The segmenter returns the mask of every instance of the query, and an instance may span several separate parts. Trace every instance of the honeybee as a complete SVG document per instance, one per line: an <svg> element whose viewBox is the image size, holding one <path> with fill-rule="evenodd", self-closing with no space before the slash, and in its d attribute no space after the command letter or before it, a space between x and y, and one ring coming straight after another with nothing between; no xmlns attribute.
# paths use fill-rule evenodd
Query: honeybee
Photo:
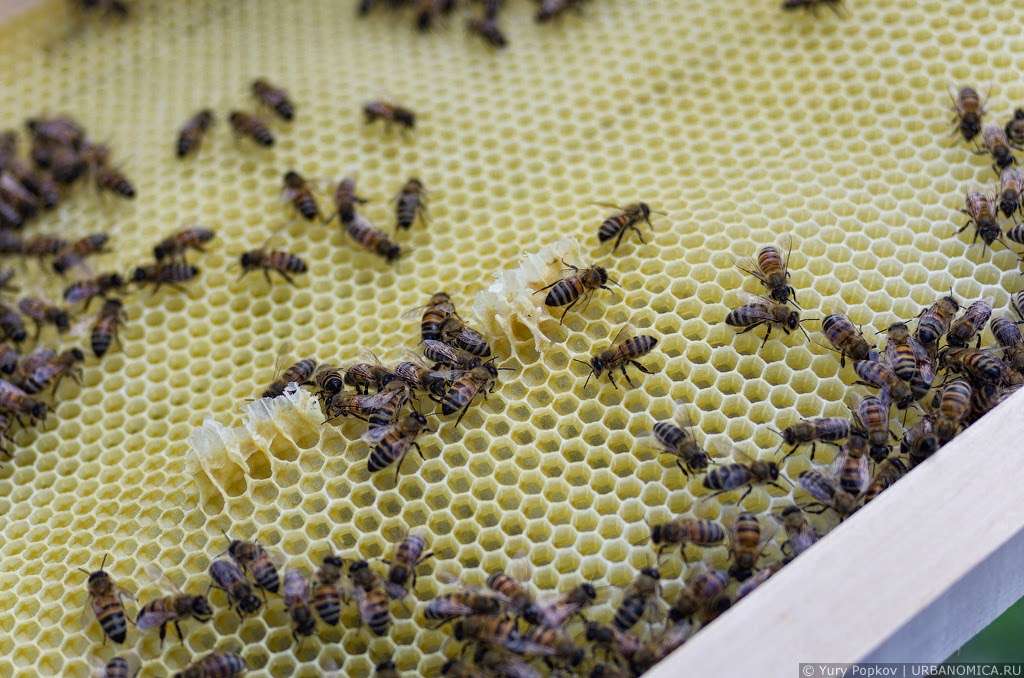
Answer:
<svg viewBox="0 0 1024 678"><path fill-rule="evenodd" d="M58 255L52 265L55 272L62 275L69 269L83 265L85 257L95 254L107 252L105 246L109 240L109 236L103 233L95 233L84 237L76 241Z"/></svg>
<svg viewBox="0 0 1024 678"><path fill-rule="evenodd" d="M67 146L54 146L44 143L33 143L32 149L32 158L39 166L49 170L54 180L61 184L70 185L82 177L88 170L88 164L84 156L78 149Z"/></svg>
<svg viewBox="0 0 1024 678"><path fill-rule="evenodd" d="M951 92L949 94L955 116L952 122L963 137L965 141L970 142L981 130L982 120L985 113L984 105L977 91L971 87L963 86L955 98Z"/></svg>
<svg viewBox="0 0 1024 678"><path fill-rule="evenodd" d="M598 231L598 238L600 243L604 243L615 237L615 243L613 247L613 253L617 249L627 231L631 230L636 233L642 244L646 244L638 224L645 221L653 231L653 226L650 220L651 213L660 214L662 213L651 210L647 203L641 202L621 207L616 205L601 203L599 205L620 211L602 222Z"/></svg>
<svg viewBox="0 0 1024 678"><path fill-rule="evenodd" d="M394 366L393 371L394 375L411 389L429 394L432 399L438 400L443 398L448 389L450 381L443 372L432 370L417 359L400 362Z"/></svg>
<svg viewBox="0 0 1024 678"><path fill-rule="evenodd" d="M309 598L309 584L304 576L296 569L292 568L285 572L283 580L283 595L287 609L293 623L293 640L300 641L299 636L308 637L314 633L316 624Z"/></svg>
<svg viewBox="0 0 1024 678"><path fill-rule="evenodd" d="M508 43L504 34L496 17L484 17L472 16L467 19L467 27L469 31L480 36L492 46L499 49L506 47Z"/></svg>
<svg viewBox="0 0 1024 678"><path fill-rule="evenodd" d="M852 410L855 432L864 435L868 440L870 457L877 463L886 458L890 452L890 438L895 438L889 427L889 405L887 392L883 391L878 397L873 395L861 396L854 393Z"/></svg>
<svg viewBox="0 0 1024 678"><path fill-rule="evenodd" d="M585 629L585 636L588 641L614 652L630 662L642 645L641 638L631 633L621 631L614 627L594 622L588 622Z"/></svg>
<svg viewBox="0 0 1024 678"><path fill-rule="evenodd" d="M17 312L3 304L0 304L0 332L2 332L5 338L9 339L17 344L19 344L26 339L27 335L24 324L21 317Z"/></svg>
<svg viewBox="0 0 1024 678"><path fill-rule="evenodd" d="M312 358L301 359L283 370L280 369L281 361L285 351L283 346L278 355L274 379L260 397L276 397L283 395L289 384L294 382L300 385L310 384L310 379L317 367L316 361Z"/></svg>
<svg viewBox="0 0 1024 678"><path fill-rule="evenodd" d="M315 369L312 376L313 383L317 386L319 396L324 400L328 399L344 390L344 375L342 371L338 366L329 364L322 364Z"/></svg>
<svg viewBox="0 0 1024 678"><path fill-rule="evenodd" d="M113 273L78 281L66 287L63 293L63 298L69 303L75 303L84 302L86 310L95 297L106 297L109 292L125 288L125 283L119 274Z"/></svg>
<svg viewBox="0 0 1024 678"><path fill-rule="evenodd" d="M1004 127L1004 131L1009 141L1018 144L1024 144L1024 109L1017 108L1014 112L1013 116Z"/></svg>
<svg viewBox="0 0 1024 678"><path fill-rule="evenodd" d="M461 349L478 357L487 357L491 355L491 349L487 340L480 332L471 328L455 315L449 315L441 326L441 341L446 344Z"/></svg>
<svg viewBox="0 0 1024 678"><path fill-rule="evenodd" d="M510 568L511 574L500 570L489 575L486 581L487 588L495 592L504 602L505 611L517 617L528 615L536 618L537 612L532 593L526 581L529 566L527 561L522 557L512 562Z"/></svg>
<svg viewBox="0 0 1024 678"><path fill-rule="evenodd" d="M582 4L582 0L542 0L541 5L535 17L536 21L540 23L545 22L558 16L564 13L571 8Z"/></svg>
<svg viewBox="0 0 1024 678"><path fill-rule="evenodd" d="M990 328L995 339L1004 349L1004 360L1010 367L1020 373L1024 373L1024 339L1017 324L1010 320L1003 318L993 318L990 322Z"/></svg>
<svg viewBox="0 0 1024 678"><path fill-rule="evenodd" d="M975 386L972 393L970 410L967 416L964 420L965 426L975 422L990 411L1002 401L1002 394L1003 389L994 384L986 383Z"/></svg>
<svg viewBox="0 0 1024 678"><path fill-rule="evenodd" d="M988 296L967 306L962 316L952 323L946 337L948 346L956 348L964 348L975 337L989 320L993 309L994 297ZM978 345L980 345L980 336L978 336Z"/></svg>
<svg viewBox="0 0 1024 678"><path fill-rule="evenodd" d="M938 354L938 362L940 367L954 373L967 375L973 381L980 384L999 384L1008 378L1011 372L1009 366L993 354L984 350L973 350L965 348L945 349Z"/></svg>
<svg viewBox="0 0 1024 678"><path fill-rule="evenodd" d="M229 542L227 553L243 571L251 575L258 586L263 589L272 593L277 593L280 586L280 580L278 571L267 550L257 542L230 539L225 532L225 537Z"/></svg>
<svg viewBox="0 0 1024 678"><path fill-rule="evenodd" d="M547 662L557 661L566 665L571 668L575 668L581 664L585 655L584 649L580 647L559 627L540 625L530 626L523 636L523 655L530 657L535 656L544 657Z"/></svg>
<svg viewBox="0 0 1024 678"><path fill-rule="evenodd" d="M7 374L11 374L15 371L20 355L17 350L7 344L0 344L0 372Z"/></svg>
<svg viewBox="0 0 1024 678"><path fill-rule="evenodd" d="M681 405L677 408L673 421L660 421L655 423L652 430L653 436L665 453L676 457L676 464L686 476L706 470L710 462L707 453L690 432L692 425L685 406Z"/></svg>
<svg viewBox="0 0 1024 678"><path fill-rule="evenodd" d="M516 620L498 616L472 615L461 619L454 624L454 636L457 641L475 642L493 645L521 655L526 648L526 645L518 628L518 624Z"/></svg>
<svg viewBox="0 0 1024 678"><path fill-rule="evenodd" d="M815 501L810 505L803 507L804 511L819 513L829 509L835 511L842 521L857 509L857 498L841 488L833 477L815 469L811 469L801 473L798 478L798 484ZM810 506L817 506L821 509L817 511L810 511Z"/></svg>
<svg viewBox="0 0 1024 678"><path fill-rule="evenodd" d="M270 84L267 80L260 78L252 82L251 87L253 94L259 103L272 109L276 112L278 116L287 121L291 121L294 117L294 107L287 94L284 90Z"/></svg>
<svg viewBox="0 0 1024 678"><path fill-rule="evenodd" d="M244 614L255 614L260 608L262 601L254 592L252 584L246 579L240 567L231 561L220 559L212 561L209 569L211 580L210 588L216 588L225 592L231 607L235 609L241 619Z"/></svg>
<svg viewBox="0 0 1024 678"><path fill-rule="evenodd" d="M394 373L385 367L373 353L367 349L362 349L361 354L366 362L356 363L345 369L343 376L344 384L355 388L357 393L368 394L371 387L379 391L390 382L395 379Z"/></svg>
<svg viewBox="0 0 1024 678"><path fill-rule="evenodd" d="M350 221L345 222L346 230L353 240L367 250L380 256L390 263L400 258L401 254L401 248L388 234L372 225L365 217L356 213Z"/></svg>
<svg viewBox="0 0 1024 678"><path fill-rule="evenodd" d="M993 242L1002 240L1003 233L997 221L996 208L991 195L978 191L968 191L965 196L965 207L959 211L968 215L969 219L966 224L956 231L958 235L973 224L975 228L975 235L972 239L972 245L980 236L985 246L991 246Z"/></svg>
<svg viewBox="0 0 1024 678"><path fill-rule="evenodd" d="M1024 225L1018 225L1009 229L1007 235L1008 239L1019 244L1024 244Z"/></svg>
<svg viewBox="0 0 1024 678"><path fill-rule="evenodd" d="M440 668L441 674L447 678L487 678L487 674L475 668L467 663L457 659L450 659Z"/></svg>
<svg viewBox="0 0 1024 678"><path fill-rule="evenodd" d="M199 148L205 134L214 122L214 113L208 109L204 109L193 116L180 128L176 149L177 157L183 158Z"/></svg>
<svg viewBox="0 0 1024 678"><path fill-rule="evenodd" d="M159 290L162 285L166 285L180 291L185 291L179 284L190 281L198 276L200 272L198 268L185 262L172 261L145 265L136 267L132 276L132 282L138 285L155 284L154 292Z"/></svg>
<svg viewBox="0 0 1024 678"><path fill-rule="evenodd" d="M993 167L997 172L1006 167L1016 163L1016 159L1013 154L1012 149L1023 150L1018 144L1009 141L1003 127L995 123L987 123L982 128L983 146L993 160Z"/></svg>
<svg viewBox="0 0 1024 678"><path fill-rule="evenodd" d="M717 494L746 487L745 491L737 503L741 503L753 489L754 485L759 484L767 485L784 490L776 481L781 477L778 463L774 461L760 460L751 457L741 450L735 448L733 453L741 459L742 463L736 462L717 465L708 469L703 482L704 487L713 491Z"/></svg>
<svg viewBox="0 0 1024 678"><path fill-rule="evenodd" d="M651 542L659 546L659 554L668 548L678 545L684 550L687 543L703 547L715 546L724 542L726 535L725 529L719 524L711 520L681 517L665 523L651 526Z"/></svg>
<svg viewBox="0 0 1024 678"><path fill-rule="evenodd" d="M378 636L383 636L387 634L390 622L388 599L381 585L380 578L369 569L369 564L365 561L360 560L351 564L349 570L349 575L354 585L353 591L362 621Z"/></svg>
<svg viewBox="0 0 1024 678"><path fill-rule="evenodd" d="M160 646L162 647L165 638L167 625L172 623L183 645L183 635L179 623L191 617L200 622L209 621L213 614L206 597L202 595L184 594L162 573L157 565L151 563L145 568L148 575L173 594L155 599L141 607L136 620L136 625L141 632L159 627Z"/></svg>
<svg viewBox="0 0 1024 678"><path fill-rule="evenodd" d="M737 601L745 597L779 571L785 563L782 561L774 561L761 568L745 581L740 584L736 590L736 597Z"/></svg>
<svg viewBox="0 0 1024 678"><path fill-rule="evenodd" d="M1011 308L1024 320L1024 291L1020 291L1011 295L1010 302Z"/></svg>
<svg viewBox="0 0 1024 678"><path fill-rule="evenodd" d="M89 604L105 636L104 641L108 638L116 643L123 643L127 635L127 618L123 602L123 598L134 600L132 596L118 586L104 569L106 554L103 559L99 570L90 572L81 568L76 568L88 576L87 586L89 594Z"/></svg>
<svg viewBox="0 0 1024 678"><path fill-rule="evenodd" d="M78 122L67 116L59 116L52 118L33 118L26 121L26 125L34 139L62 146L78 148L85 142L85 130Z"/></svg>
<svg viewBox="0 0 1024 678"><path fill-rule="evenodd" d="M914 396L908 384L899 378L892 368L883 362L866 360L854 362L854 368L861 381L857 382L886 392L893 403L901 410L908 408L914 401Z"/></svg>
<svg viewBox="0 0 1024 678"><path fill-rule="evenodd" d="M390 659L387 660L376 665L374 672L375 678L401 678L401 674L397 669L396 664Z"/></svg>
<svg viewBox="0 0 1024 678"><path fill-rule="evenodd" d="M948 443L958 431L961 424L969 413L971 400L974 389L969 381L961 376L947 382L937 396L939 401L937 416L935 422L935 434L940 445Z"/></svg>
<svg viewBox="0 0 1024 678"><path fill-rule="evenodd" d="M575 361L589 366L591 370L584 385L586 387L591 377L599 377L607 370L609 381L618 389L613 377L613 371L619 369L629 385L634 386L627 373L626 367L631 364L645 374L653 373L636 360L651 351L659 341L655 337L648 335L642 335L630 336L632 329L627 322L613 338L610 346L600 351L592 357L589 363L574 359Z"/></svg>
<svg viewBox="0 0 1024 678"><path fill-rule="evenodd" d="M333 626L337 625L340 621L341 599L341 591L339 584L343 575L343 561L335 555L329 555L323 558L322 564L315 573L312 584L313 606L317 613L324 622Z"/></svg>
<svg viewBox="0 0 1024 678"><path fill-rule="evenodd" d="M908 472L907 468L901 460L892 457L885 460L876 470L863 494L865 504L869 503L882 492L891 486Z"/></svg>
<svg viewBox="0 0 1024 678"><path fill-rule="evenodd" d="M910 334L909 328L905 323L899 322L889 326L887 330L887 341L885 349L885 354L892 370L898 378L906 382L911 382L918 369L918 364L929 359L928 353L922 344Z"/></svg>
<svg viewBox="0 0 1024 678"><path fill-rule="evenodd" d="M440 595L432 599L427 605L423 613L426 619L443 623L457 619L474 615L491 616L499 614L502 606L501 599L473 589L463 588L454 592Z"/></svg>
<svg viewBox="0 0 1024 678"><path fill-rule="evenodd" d="M368 399L368 407L366 420L370 428L388 427L401 422L400 416L402 408L411 401L412 395L407 386L403 382L395 381L388 384L375 396L376 400L370 400L368 396L362 396ZM433 432L429 429L423 428L421 432ZM406 426L411 428L412 422L406 422ZM381 445L385 444L382 440ZM396 467L396 476L398 471Z"/></svg>
<svg viewBox="0 0 1024 678"><path fill-rule="evenodd" d="M401 465L409 451L414 447L423 458L422 451L416 439L420 434L433 431L428 428L425 416L415 411L393 423L372 428L363 436L364 440L375 445L370 454L368 461L368 471L375 472L382 470L396 462L396 483Z"/></svg>
<svg viewBox="0 0 1024 678"><path fill-rule="evenodd" d="M475 398L482 393L485 399L487 394L493 390L496 384L499 370L491 364L487 363L471 369L467 371L450 385L445 395L442 399L442 413L447 416L461 409L455 425L459 424Z"/></svg>
<svg viewBox="0 0 1024 678"><path fill-rule="evenodd" d="M30 220L38 214L40 204L36 196L6 172L0 172L0 202L3 202L17 210L22 220Z"/></svg>
<svg viewBox="0 0 1024 678"><path fill-rule="evenodd" d="M689 581L679 592L669 608L668 614L670 620L677 624L686 620L697 618L704 624L708 623L719 616L732 605L726 593L726 589L729 583L729 575L725 571L704 569L694 576Z"/></svg>
<svg viewBox="0 0 1024 678"><path fill-rule="evenodd" d="M31 296L20 299L17 306L22 313L34 322L36 329L34 339L39 339L43 324L51 324L55 326L60 334L66 332L70 329L70 319L67 311L41 298Z"/></svg>
<svg viewBox="0 0 1024 678"><path fill-rule="evenodd" d="M811 459L813 460L815 454L816 442L834 443L848 437L852 430L852 423L848 419L841 417L826 417L807 420L802 420L784 429L779 433L783 440L783 444L792 446L791 454L797 450L799 446L808 443L812 443Z"/></svg>
<svg viewBox="0 0 1024 678"><path fill-rule="evenodd" d="M631 664L636 671L647 671L688 640L693 633L693 629L688 623L681 623L661 629L634 654Z"/></svg>
<svg viewBox="0 0 1024 678"><path fill-rule="evenodd" d="M810 548L818 539L818 535L799 506L791 505L784 508L778 519L787 534L787 540L782 549L785 558L784 562L788 563Z"/></svg>
<svg viewBox="0 0 1024 678"><path fill-rule="evenodd" d="M906 430L901 441L901 453L908 455L911 468L917 466L937 451L940 446L934 431L935 416L925 416L912 426Z"/></svg>
<svg viewBox="0 0 1024 678"><path fill-rule="evenodd" d="M799 329L809 340L808 335L801 325L800 314L786 305L776 303L766 298L744 292L740 290L740 295L745 304L733 310L726 316L725 323L731 326L744 328L738 334L749 332L762 325L767 325L767 330L762 345L766 344L771 335L773 329L777 326L787 335L793 330Z"/></svg>
<svg viewBox="0 0 1024 678"><path fill-rule="evenodd" d="M379 100L364 104L363 109L366 124L370 124L378 120L382 120L389 127L396 124L411 130L415 128L415 113L409 109L394 102Z"/></svg>
<svg viewBox="0 0 1024 678"><path fill-rule="evenodd" d="M376 426L385 426L391 423L403 405L407 402L409 397L408 390L403 383L392 382L378 393L370 395L360 394L351 394L340 392L326 399L324 405L329 421L341 416L354 416L369 422Z"/></svg>
<svg viewBox="0 0 1024 678"><path fill-rule="evenodd" d="M265 123L257 117L245 112L237 111L232 111L229 117L229 121L236 134L248 137L261 146L266 147L270 147L274 145L274 138Z"/></svg>
<svg viewBox="0 0 1024 678"><path fill-rule="evenodd" d="M173 678L236 678L242 676L249 668L244 658L237 654L228 652L211 652L190 665L183 671L174 674Z"/></svg>
<svg viewBox="0 0 1024 678"><path fill-rule="evenodd" d="M307 221L314 221L320 214L319 207L310 184L304 177L294 170L288 170L283 177L284 187L283 191L286 198Z"/></svg>
<svg viewBox="0 0 1024 678"><path fill-rule="evenodd" d="M26 239L23 244L22 253L28 256L32 256L41 258L45 257L56 256L70 247L71 243L68 241L58 237L42 235L38 235Z"/></svg>
<svg viewBox="0 0 1024 678"><path fill-rule="evenodd" d="M239 280L253 270L261 269L268 284L272 284L270 272L275 272L282 276L288 283L295 285L294 279L288 274L305 273L308 269L307 265L300 257L285 251L262 248L245 252L240 257L239 261L242 271Z"/></svg>
<svg viewBox="0 0 1024 678"><path fill-rule="evenodd" d="M758 253L756 260L751 257L734 260L735 265L743 271L753 276L760 281L765 288L770 298L780 304L792 303L798 308L795 290L790 283L790 274L788 268L788 263L791 250L791 241L787 236L781 243L786 250L785 255L780 248L775 246L764 246Z"/></svg>
<svg viewBox="0 0 1024 678"><path fill-rule="evenodd" d="M425 340L423 352L425 357L437 365L459 370L470 370L480 366L481 362L479 357L461 348L453 346L434 340Z"/></svg>
<svg viewBox="0 0 1024 678"><path fill-rule="evenodd" d="M852 495L860 495L866 488L870 482L868 457L869 445L867 438L862 435L852 435L844 444L832 465L832 472L839 482L840 487Z"/></svg>
<svg viewBox="0 0 1024 678"><path fill-rule="evenodd" d="M592 604L597 599L597 589L590 583L586 582L550 600L536 603L524 612L524 618L528 623L545 625L551 627L562 627L573 617L578 615L582 618L582 610Z"/></svg>
<svg viewBox="0 0 1024 678"><path fill-rule="evenodd" d="M135 188L122 171L118 168L105 163L97 163L93 170L94 179L97 189L101 191L107 191L121 197L131 199L135 197L136 193Z"/></svg>
<svg viewBox="0 0 1024 678"><path fill-rule="evenodd" d="M20 388L0 378L0 411L7 412L19 420L23 415L33 421L45 421L49 409L45 403L35 400Z"/></svg>
<svg viewBox="0 0 1024 678"><path fill-rule="evenodd" d="M959 312L960 307L958 302L950 295L941 298L931 306L921 312L918 318L918 323L913 336L922 344L926 346L937 343L940 338L947 333L955 315Z"/></svg>
<svg viewBox="0 0 1024 678"><path fill-rule="evenodd" d="M351 223L356 218L356 205L367 203L366 199L361 197L356 194L356 188L355 179L351 177L346 177L339 182L334 191L333 196L333 200L340 219L343 225Z"/></svg>
<svg viewBox="0 0 1024 678"><path fill-rule="evenodd" d="M1007 219L1013 217L1016 221L1015 213L1021 209L1021 201L1024 196L1024 174L1016 167L1006 167L1000 171L1000 190L998 196L1000 210Z"/></svg>
<svg viewBox="0 0 1024 678"><path fill-rule="evenodd" d="M801 10L810 11L816 15L819 7L824 6L830 9L838 16L842 16L843 10L843 0L783 0L782 9L786 11L790 11Z"/></svg>
<svg viewBox="0 0 1024 678"><path fill-rule="evenodd" d="M19 380L18 384L27 394L36 394L42 391L52 383L55 392L64 377L69 376L77 383L81 383L81 368L77 367L78 363L84 361L84 354L79 348L73 348L57 355L52 349L40 349L24 358L18 367Z"/></svg>
<svg viewBox="0 0 1024 678"><path fill-rule="evenodd" d="M92 665L94 678L136 678L139 671L139 660L137 655L130 654L126 657L115 657L104 664L102 661L94 657L89 658Z"/></svg>
<svg viewBox="0 0 1024 678"><path fill-rule="evenodd" d="M498 647L481 644L474 654L474 661L476 665L485 669L486 673L471 669L471 673L455 673L454 667L449 669L450 673L445 675L460 676L464 678L473 678L487 676L502 676L506 678L543 678L541 672L525 661Z"/></svg>
<svg viewBox="0 0 1024 678"><path fill-rule="evenodd" d="M729 552L732 563L729 570L729 574L738 580L743 581L750 577L764 549L774 536L776 529L763 530L760 522L754 514L747 512L740 512L735 518L729 532Z"/></svg>
<svg viewBox="0 0 1024 678"><path fill-rule="evenodd" d="M418 217L426 219L427 211L427 192L421 181L415 177L408 180L393 200L396 204L396 222L397 228L410 229Z"/></svg>
<svg viewBox="0 0 1024 678"><path fill-rule="evenodd" d="M584 301L580 313L585 312L594 292L598 289L610 290L606 283L618 284L614 281L609 279L606 269L599 266L593 266L581 269L562 260L566 272L571 270L572 274L536 291L535 294L550 289L545 298L545 305L552 307L558 307L567 306L560 317L560 325L564 320L565 315L580 301Z"/></svg>
<svg viewBox="0 0 1024 678"><path fill-rule="evenodd" d="M45 209L54 209L61 199L61 191L59 186L50 175L44 172L34 170L29 164L16 156L5 161L0 157L0 167L14 179L34 195Z"/></svg>
<svg viewBox="0 0 1024 678"><path fill-rule="evenodd" d="M203 245L215 237L214 231L198 226L183 228L158 243L154 248L154 256L157 262L161 262L165 259L174 258L184 258L185 252L190 248L201 252L205 252Z"/></svg>
<svg viewBox="0 0 1024 678"><path fill-rule="evenodd" d="M432 552L424 554L423 552L426 548L426 541L424 537L418 534L410 533L398 544L390 561L384 561L390 566L384 584L385 590L389 597L396 600L402 599L407 595L410 586L415 586L416 580L416 567L423 562L433 556Z"/></svg>

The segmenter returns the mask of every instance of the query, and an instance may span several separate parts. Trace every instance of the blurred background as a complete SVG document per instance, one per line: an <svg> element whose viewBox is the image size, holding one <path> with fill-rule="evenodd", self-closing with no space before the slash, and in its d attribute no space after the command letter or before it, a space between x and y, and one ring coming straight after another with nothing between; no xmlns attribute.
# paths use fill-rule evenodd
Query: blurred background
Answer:
<svg viewBox="0 0 1024 678"><path fill-rule="evenodd" d="M1024 599L1022 599L1012 606L984 630L966 644L956 653L947 659L947 663L1004 662L1024 662Z"/></svg>

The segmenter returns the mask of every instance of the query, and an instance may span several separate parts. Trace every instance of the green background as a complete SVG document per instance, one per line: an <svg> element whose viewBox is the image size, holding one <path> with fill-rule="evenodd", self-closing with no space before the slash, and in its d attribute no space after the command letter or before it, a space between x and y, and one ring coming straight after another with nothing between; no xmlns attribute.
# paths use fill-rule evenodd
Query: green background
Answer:
<svg viewBox="0 0 1024 678"><path fill-rule="evenodd" d="M999 662L1020 662L1024 660L1024 599L1020 599L991 624L953 655L947 659L947 663Z"/></svg>

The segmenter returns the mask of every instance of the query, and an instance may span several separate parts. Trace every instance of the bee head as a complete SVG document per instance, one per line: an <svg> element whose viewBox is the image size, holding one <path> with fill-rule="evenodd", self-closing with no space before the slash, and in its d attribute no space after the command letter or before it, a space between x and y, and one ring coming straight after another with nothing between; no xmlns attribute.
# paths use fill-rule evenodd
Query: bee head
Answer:
<svg viewBox="0 0 1024 678"><path fill-rule="evenodd" d="M246 252L241 255L239 260L241 265L243 269L249 268L255 265L258 260L258 252Z"/></svg>
<svg viewBox="0 0 1024 678"><path fill-rule="evenodd" d="M304 182L301 176L295 170L289 170L284 175L283 179L286 186L290 188L298 188L302 186Z"/></svg>
<svg viewBox="0 0 1024 678"><path fill-rule="evenodd" d="M454 659L449 659L441 668L441 674L446 675L451 672L458 662L458 660Z"/></svg>
<svg viewBox="0 0 1024 678"><path fill-rule="evenodd" d="M645 220L649 218L651 212L650 208L648 204L643 202L639 202L639 208L641 212L642 216Z"/></svg>
<svg viewBox="0 0 1024 678"><path fill-rule="evenodd" d="M651 539L652 543L656 544L660 544L662 540L663 536L663 525L655 525L651 527Z"/></svg>
<svg viewBox="0 0 1024 678"><path fill-rule="evenodd" d="M786 326L791 330L797 330L800 326L800 316L797 311L793 311L789 313L786 322Z"/></svg>
<svg viewBox="0 0 1024 678"><path fill-rule="evenodd" d="M585 652L583 648L576 648L568 662L570 667L574 668L580 665L585 657Z"/></svg>
<svg viewBox="0 0 1024 678"><path fill-rule="evenodd" d="M590 601L596 600L597 596L597 592L596 588L590 582L586 582L579 587Z"/></svg>
<svg viewBox="0 0 1024 678"><path fill-rule="evenodd" d="M117 288L121 288L125 286L125 283L122 277L118 274L114 273L115 274L109 274L101 277L100 282L102 287L113 289Z"/></svg>
<svg viewBox="0 0 1024 678"><path fill-rule="evenodd" d="M212 615L212 611L205 596L200 595L193 598L191 611L194 616L205 616Z"/></svg>
<svg viewBox="0 0 1024 678"><path fill-rule="evenodd" d="M84 354L79 348L75 347L75 348L70 349L69 353L73 357L75 361L80 362L84 361Z"/></svg>
<svg viewBox="0 0 1024 678"><path fill-rule="evenodd" d="M586 627L585 636L588 641L595 642L606 643L611 640L612 634L610 627L604 626L595 622L588 622Z"/></svg>
<svg viewBox="0 0 1024 678"><path fill-rule="evenodd" d="M975 114L969 114L960 122L959 129L966 141L969 141L975 137L980 131L979 120Z"/></svg>
<svg viewBox="0 0 1024 678"><path fill-rule="evenodd" d="M138 266L135 270L132 276L132 282L137 282L135 283L144 282L148 276L146 267L142 266Z"/></svg>
<svg viewBox="0 0 1024 678"><path fill-rule="evenodd" d="M37 419L43 421L46 419L48 411L48 406L42 402L36 402L31 408L31 414L33 419Z"/></svg>
<svg viewBox="0 0 1024 678"><path fill-rule="evenodd" d="M388 246L383 253L386 259L389 263L395 261L399 259L401 255L401 250L399 244L393 244Z"/></svg>
<svg viewBox="0 0 1024 678"><path fill-rule="evenodd" d="M656 580L660 580L661 577L660 572L656 567L646 567L641 570L641 574L652 579Z"/></svg>
<svg viewBox="0 0 1024 678"><path fill-rule="evenodd" d="M262 602L260 598L251 591L242 598L239 604L239 608L244 612L248 614L252 614L258 611Z"/></svg>
<svg viewBox="0 0 1024 678"><path fill-rule="evenodd" d="M350 566L349 574L354 575L368 569L369 565L367 561L363 560L353 562Z"/></svg>

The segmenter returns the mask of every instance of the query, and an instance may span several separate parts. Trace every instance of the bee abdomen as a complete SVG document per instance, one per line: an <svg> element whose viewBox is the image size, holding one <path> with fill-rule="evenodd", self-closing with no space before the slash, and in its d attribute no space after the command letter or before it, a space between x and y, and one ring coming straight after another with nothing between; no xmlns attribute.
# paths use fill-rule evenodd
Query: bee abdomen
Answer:
<svg viewBox="0 0 1024 678"><path fill-rule="evenodd" d="M339 624L341 606L340 597L336 588L332 586L319 585L314 591L314 606L321 619L326 623L333 626Z"/></svg>
<svg viewBox="0 0 1024 678"><path fill-rule="evenodd" d="M626 226L625 218L621 216L607 218L601 225L598 232L598 237L600 242L604 242L617 236Z"/></svg>
<svg viewBox="0 0 1024 678"><path fill-rule="evenodd" d="M658 441L667 447L672 448L676 448L681 441L687 437L686 432L671 422L656 422L653 428L653 434Z"/></svg>
<svg viewBox="0 0 1024 678"><path fill-rule="evenodd" d="M545 299L545 305L557 307L567 305L577 300L583 292L583 287L577 276L571 276L560 281L549 291Z"/></svg>
<svg viewBox="0 0 1024 678"><path fill-rule="evenodd" d="M627 631L637 623L643 614L645 603L643 598L636 596L632 596L623 600L621 604L616 610L613 619L614 626L621 631Z"/></svg>

